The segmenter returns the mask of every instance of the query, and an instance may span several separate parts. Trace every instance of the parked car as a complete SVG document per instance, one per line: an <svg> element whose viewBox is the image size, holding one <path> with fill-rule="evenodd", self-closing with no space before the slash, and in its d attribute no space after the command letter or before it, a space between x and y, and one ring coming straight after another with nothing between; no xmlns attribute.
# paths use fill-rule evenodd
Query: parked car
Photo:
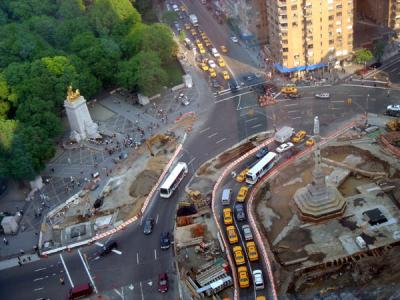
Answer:
<svg viewBox="0 0 400 300"><path fill-rule="evenodd" d="M269 151L268 147L262 147L256 154L256 158L259 159L260 159L266 155Z"/></svg>
<svg viewBox="0 0 400 300"><path fill-rule="evenodd" d="M244 205L240 203L236 203L238 204L235 204L235 209L236 217L237 221L242 221L246 220L245 210L244 209Z"/></svg>
<svg viewBox="0 0 400 300"><path fill-rule="evenodd" d="M160 248L163 250L169 249L171 244L170 236L169 232L162 232L160 238Z"/></svg>
<svg viewBox="0 0 400 300"><path fill-rule="evenodd" d="M245 238L246 241L253 240L253 236L249 225L246 224L242 226L242 228Z"/></svg>
<svg viewBox="0 0 400 300"><path fill-rule="evenodd" d="M99 254L100 256L104 256L110 253L112 250L117 248L118 246L116 241L114 240L108 240L101 248L101 250Z"/></svg>
<svg viewBox="0 0 400 300"><path fill-rule="evenodd" d="M315 93L315 98L322 99L330 99L330 94L328 93L317 93L316 95Z"/></svg>
<svg viewBox="0 0 400 300"><path fill-rule="evenodd" d="M294 148L294 144L290 142L286 143L284 143L280 145L280 146L276 148L276 152L281 153L282 153L292 148L293 146Z"/></svg>
<svg viewBox="0 0 400 300"><path fill-rule="evenodd" d="M235 36L231 36L231 38L232 42L237 43L239 42L238 38Z"/></svg>
<svg viewBox="0 0 400 300"><path fill-rule="evenodd" d="M248 241L250 242L246 242L247 253L250 261L257 261L259 258L258 252L254 241Z"/></svg>
<svg viewBox="0 0 400 300"><path fill-rule="evenodd" d="M164 293L168 291L169 287L168 281L168 277L166 273L162 273L159 275L158 288L159 292Z"/></svg>
<svg viewBox="0 0 400 300"><path fill-rule="evenodd" d="M146 234L147 235L152 233L153 228L154 224L154 220L151 218L147 218L144 224L144 234Z"/></svg>
<svg viewBox="0 0 400 300"><path fill-rule="evenodd" d="M255 284L255 288L256 290L260 290L264 289L264 282L263 278L262 271L258 269L254 270L253 271L253 279Z"/></svg>
<svg viewBox="0 0 400 300"><path fill-rule="evenodd" d="M249 188L249 187L245 185L241 187L237 195L237 199L236 197L237 202L244 202L248 192Z"/></svg>
<svg viewBox="0 0 400 300"><path fill-rule="evenodd" d="M241 246L240 245L238 246L233 247L233 251L235 262L236 265L239 266L245 264L245 262L246 262L243 254L243 250Z"/></svg>
<svg viewBox="0 0 400 300"><path fill-rule="evenodd" d="M250 284L249 285L249 280L248 271L246 266L240 266L237 271L238 271L239 283L240 288L248 288Z"/></svg>

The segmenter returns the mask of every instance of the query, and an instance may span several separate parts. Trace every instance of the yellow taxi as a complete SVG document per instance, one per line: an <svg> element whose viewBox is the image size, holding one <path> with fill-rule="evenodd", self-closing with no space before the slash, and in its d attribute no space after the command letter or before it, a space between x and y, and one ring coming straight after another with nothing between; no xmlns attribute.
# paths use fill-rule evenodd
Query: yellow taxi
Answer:
<svg viewBox="0 0 400 300"><path fill-rule="evenodd" d="M214 78L218 75L217 74L214 68L209 68L209 71L210 77Z"/></svg>
<svg viewBox="0 0 400 300"><path fill-rule="evenodd" d="M226 71L222 71L222 73L224 80L229 80L230 78L230 76L228 72Z"/></svg>
<svg viewBox="0 0 400 300"><path fill-rule="evenodd" d="M212 43L208 40L206 40L205 43L206 47L210 48L211 46L212 48Z"/></svg>
<svg viewBox="0 0 400 300"><path fill-rule="evenodd" d="M221 57L219 57L217 61L219 66L222 67L226 66L225 65L224 59Z"/></svg>
<svg viewBox="0 0 400 300"><path fill-rule="evenodd" d="M224 208L223 211L223 220L225 225L229 225L233 224L232 209L230 208Z"/></svg>
<svg viewBox="0 0 400 300"><path fill-rule="evenodd" d="M313 146L315 143L314 139L311 138L307 140L305 144L307 145L305 146Z"/></svg>
<svg viewBox="0 0 400 300"><path fill-rule="evenodd" d="M230 244L234 244L238 242L238 236L235 227L231 225L226 227L228 239Z"/></svg>
<svg viewBox="0 0 400 300"><path fill-rule="evenodd" d="M248 186L242 186L239 191L236 198L237 202L244 202L248 192L249 188Z"/></svg>
<svg viewBox="0 0 400 300"><path fill-rule="evenodd" d="M186 30L190 30L191 29L191 25L189 23L185 23L184 26L184 27Z"/></svg>
<svg viewBox="0 0 400 300"><path fill-rule="evenodd" d="M245 259L243 253L242 247L240 246L237 246L233 247L233 252L236 265L239 266L245 264Z"/></svg>
<svg viewBox="0 0 400 300"><path fill-rule="evenodd" d="M197 36L197 31L195 29L191 29L191 31L190 31L192 36Z"/></svg>
<svg viewBox="0 0 400 300"><path fill-rule="evenodd" d="M207 37L205 32L200 30L200 32L199 30L200 34L203 38Z"/></svg>
<svg viewBox="0 0 400 300"><path fill-rule="evenodd" d="M257 261L259 258L258 252L254 241L250 241L246 243L247 253L250 261Z"/></svg>
<svg viewBox="0 0 400 300"><path fill-rule="evenodd" d="M202 44L201 43L201 47L199 47L199 51L201 54L205 54L206 52Z"/></svg>
<svg viewBox="0 0 400 300"><path fill-rule="evenodd" d="M200 63L199 66L203 71L208 71L209 69L208 65L204 63Z"/></svg>
<svg viewBox="0 0 400 300"><path fill-rule="evenodd" d="M286 86L281 89L281 93L286 94L297 94L298 92L297 88L293 86Z"/></svg>
<svg viewBox="0 0 400 300"><path fill-rule="evenodd" d="M246 266L240 266L237 271L238 271L239 283L240 288L248 288L249 286L249 278L247 268Z"/></svg>
<svg viewBox="0 0 400 300"><path fill-rule="evenodd" d="M250 169L248 168L245 169L236 176L236 181L240 183L244 182L247 174Z"/></svg>
<svg viewBox="0 0 400 300"><path fill-rule="evenodd" d="M258 296L257 295L256 300L266 300L266 297L264 296Z"/></svg>
<svg viewBox="0 0 400 300"><path fill-rule="evenodd" d="M304 138L306 135L306 131L302 130L298 131L294 136L293 135L292 142L297 143L301 142Z"/></svg>
<svg viewBox="0 0 400 300"><path fill-rule="evenodd" d="M221 46L220 48L222 53L228 53L228 50L226 46Z"/></svg>

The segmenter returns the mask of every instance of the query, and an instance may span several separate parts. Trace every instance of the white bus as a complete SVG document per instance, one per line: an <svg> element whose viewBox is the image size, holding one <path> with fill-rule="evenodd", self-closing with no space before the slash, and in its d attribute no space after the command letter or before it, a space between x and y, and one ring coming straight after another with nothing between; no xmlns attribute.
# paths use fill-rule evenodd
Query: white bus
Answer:
<svg viewBox="0 0 400 300"><path fill-rule="evenodd" d="M188 173L188 168L186 163L182 162L178 162L177 164L167 178L162 185L160 189L160 196L163 198L169 198L182 180L184 176Z"/></svg>
<svg viewBox="0 0 400 300"><path fill-rule="evenodd" d="M252 167L249 171L246 176L246 182L249 184L254 184L270 170L274 165L277 154L273 152L269 152Z"/></svg>

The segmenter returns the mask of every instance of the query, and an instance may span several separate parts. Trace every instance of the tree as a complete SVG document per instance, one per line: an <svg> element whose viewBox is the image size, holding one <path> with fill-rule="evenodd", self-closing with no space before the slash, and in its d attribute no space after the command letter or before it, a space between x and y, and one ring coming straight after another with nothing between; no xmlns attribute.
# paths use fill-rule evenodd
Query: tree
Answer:
<svg viewBox="0 0 400 300"><path fill-rule="evenodd" d="M178 17L176 12L174 11L166 11L162 16L162 21L171 26L172 26L174 22L176 22Z"/></svg>
<svg viewBox="0 0 400 300"><path fill-rule="evenodd" d="M164 85L166 84L167 79L167 75L161 66L161 61L156 52L150 51L142 51L128 61L121 64L120 71L118 76L119 82L123 87L129 90L137 90L147 96L153 95L159 93Z"/></svg>
<svg viewBox="0 0 400 300"><path fill-rule="evenodd" d="M60 1L60 3L59 7L57 11L57 16L62 19L72 19L77 17L81 17L83 16L86 9L85 4L84 6L83 0L69 0L67 1Z"/></svg>
<svg viewBox="0 0 400 300"><path fill-rule="evenodd" d="M365 63L371 60L372 60L373 56L370 50L366 49L363 48L356 51L354 55L354 61L357 63Z"/></svg>
<svg viewBox="0 0 400 300"><path fill-rule="evenodd" d="M55 33L57 26L57 20L52 17L42 15L40 16L34 16L25 22L24 24L26 24L31 32L33 32L40 36L49 43L54 46L55 46Z"/></svg>
<svg viewBox="0 0 400 300"><path fill-rule="evenodd" d="M124 35L130 30L133 25L141 22L141 18L140 15L128 0L95 0L88 8L88 14L91 24L99 36L109 35Z"/></svg>
<svg viewBox="0 0 400 300"><path fill-rule="evenodd" d="M56 6L55 1L51 0L3 0L4 4L8 11L11 17L16 20L26 20L33 16L38 15L54 15L56 10Z"/></svg>
<svg viewBox="0 0 400 300"><path fill-rule="evenodd" d="M380 40L374 44L373 53L374 56L377 61L380 62L384 53L385 48L387 44L387 43L382 40Z"/></svg>

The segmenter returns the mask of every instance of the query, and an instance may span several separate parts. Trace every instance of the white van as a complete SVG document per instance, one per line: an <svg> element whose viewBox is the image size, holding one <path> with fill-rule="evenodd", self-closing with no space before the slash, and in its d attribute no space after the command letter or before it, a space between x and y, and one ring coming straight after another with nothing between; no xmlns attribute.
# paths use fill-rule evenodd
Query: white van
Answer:
<svg viewBox="0 0 400 300"><path fill-rule="evenodd" d="M232 190L230 189L224 189L222 193L222 195L221 199L222 205L230 205L232 193Z"/></svg>
<svg viewBox="0 0 400 300"><path fill-rule="evenodd" d="M253 271L253 276L255 287L256 290L260 290L264 289L264 283L263 278L262 271L258 269L257 269Z"/></svg>

